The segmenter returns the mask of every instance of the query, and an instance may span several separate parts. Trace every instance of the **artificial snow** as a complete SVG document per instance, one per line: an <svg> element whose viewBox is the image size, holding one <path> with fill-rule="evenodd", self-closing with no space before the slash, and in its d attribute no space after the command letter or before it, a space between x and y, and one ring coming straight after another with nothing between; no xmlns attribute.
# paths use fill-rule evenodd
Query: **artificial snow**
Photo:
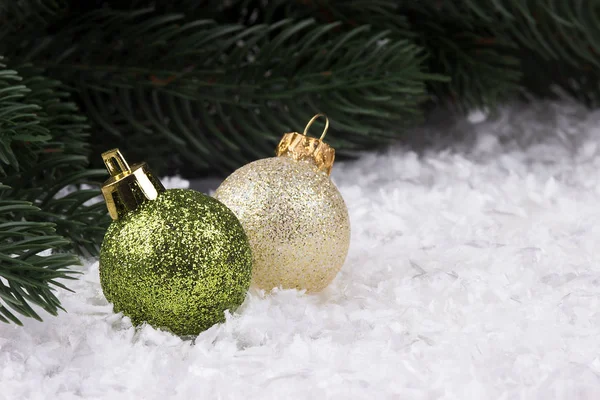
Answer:
<svg viewBox="0 0 600 400"><path fill-rule="evenodd" d="M68 283L77 293L59 292L67 312L56 318L46 315L43 322L26 319L24 327L0 325L0 399L12 399L417 399L599 399L600 393L600 113L566 101L507 106L496 114L455 119L414 131L406 142L378 153L367 153L356 161L335 164L333 176L347 202L352 222L352 244L344 268L330 287L317 296L289 290L266 294L252 290L239 310L191 342L144 325L136 330L125 316L113 313L100 288L97 261L89 260L79 281ZM169 186L183 186L188 183L174 179Z"/></svg>

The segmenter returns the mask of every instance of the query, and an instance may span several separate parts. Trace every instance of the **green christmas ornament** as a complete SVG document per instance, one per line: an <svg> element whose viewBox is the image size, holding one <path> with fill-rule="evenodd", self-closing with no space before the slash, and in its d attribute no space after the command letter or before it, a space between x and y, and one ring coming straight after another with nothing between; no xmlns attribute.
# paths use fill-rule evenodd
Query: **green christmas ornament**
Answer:
<svg viewBox="0 0 600 400"><path fill-rule="evenodd" d="M101 155L111 176L104 184L102 190L109 212L113 220L105 235L100 252L100 282L107 300L113 303L115 312L123 312L136 325L146 322L155 327L168 330L178 335L195 335L215 324L224 321L224 310L235 310L244 300L251 281L252 257L246 234L235 215L219 201L196 191L177 189L166 190L152 174L145 163L129 166L117 148Z"/></svg>

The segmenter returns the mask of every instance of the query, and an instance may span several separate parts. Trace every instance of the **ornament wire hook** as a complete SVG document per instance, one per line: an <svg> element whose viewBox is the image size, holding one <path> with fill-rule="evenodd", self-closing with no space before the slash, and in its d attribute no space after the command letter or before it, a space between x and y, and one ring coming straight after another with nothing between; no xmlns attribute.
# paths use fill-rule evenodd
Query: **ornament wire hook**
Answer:
<svg viewBox="0 0 600 400"><path fill-rule="evenodd" d="M129 165L119 150L120 149L112 149L101 154L106 167L111 176L115 176L122 173L132 171Z"/></svg>
<svg viewBox="0 0 600 400"><path fill-rule="evenodd" d="M329 121L328 117L324 114L323 113L319 113L312 117L312 118L307 124L304 130L303 135L306 136L309 128L318 117L324 117L325 119L325 127L319 140L323 140L328 130L329 126Z"/></svg>

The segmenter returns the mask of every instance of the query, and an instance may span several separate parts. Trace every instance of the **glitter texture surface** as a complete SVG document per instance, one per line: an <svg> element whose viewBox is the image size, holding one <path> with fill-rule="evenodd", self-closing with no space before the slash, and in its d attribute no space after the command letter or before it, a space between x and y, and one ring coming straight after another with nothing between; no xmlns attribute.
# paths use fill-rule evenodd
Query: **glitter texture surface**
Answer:
<svg viewBox="0 0 600 400"><path fill-rule="evenodd" d="M332 281L342 266L348 251L350 238L350 226L347 208L339 191L324 172L318 170L316 165L308 161L297 161L285 156L255 161L237 170L225 180L217 190L215 196L226 205L237 215L249 238L254 260L253 269L253 285L268 290L276 287L305 289L310 292L320 291Z"/></svg>
<svg viewBox="0 0 600 400"><path fill-rule="evenodd" d="M114 304L114 310L129 316L134 324L146 322L155 327L169 330L178 335L195 335L216 323L223 321L226 308L233 311L243 302L251 281L252 257L247 238L240 223L232 212L217 200L192 190L173 189L160 193L157 199L143 204L136 210L113 222L107 231L102 245L100 257L100 277L102 288L107 299Z"/></svg>

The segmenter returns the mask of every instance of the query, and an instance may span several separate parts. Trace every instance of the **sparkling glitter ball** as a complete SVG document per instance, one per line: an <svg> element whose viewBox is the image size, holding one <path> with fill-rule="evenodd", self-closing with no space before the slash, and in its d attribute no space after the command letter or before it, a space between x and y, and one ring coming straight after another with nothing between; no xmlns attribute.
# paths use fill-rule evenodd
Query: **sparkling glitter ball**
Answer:
<svg viewBox="0 0 600 400"><path fill-rule="evenodd" d="M146 322L155 327L169 330L178 335L196 335L214 324L224 320L224 311L228 309L233 311L243 302L251 281L252 257L247 238L238 220L228 208L213 198L191 190L174 189L161 192L155 200L145 202L137 209L112 222L105 236L100 253L100 277L102 288L107 299L114 304L114 310L129 316L135 325Z"/></svg>
<svg viewBox="0 0 600 400"><path fill-rule="evenodd" d="M237 170L225 180L217 190L215 196L226 205L237 215L249 238L253 256L253 285L268 290L276 287L305 289L310 292L320 291L331 282L342 267L349 248L350 228L347 208L341 195L326 173L318 170L317 166L309 160L297 161L289 157L283 156L255 161Z"/></svg>

